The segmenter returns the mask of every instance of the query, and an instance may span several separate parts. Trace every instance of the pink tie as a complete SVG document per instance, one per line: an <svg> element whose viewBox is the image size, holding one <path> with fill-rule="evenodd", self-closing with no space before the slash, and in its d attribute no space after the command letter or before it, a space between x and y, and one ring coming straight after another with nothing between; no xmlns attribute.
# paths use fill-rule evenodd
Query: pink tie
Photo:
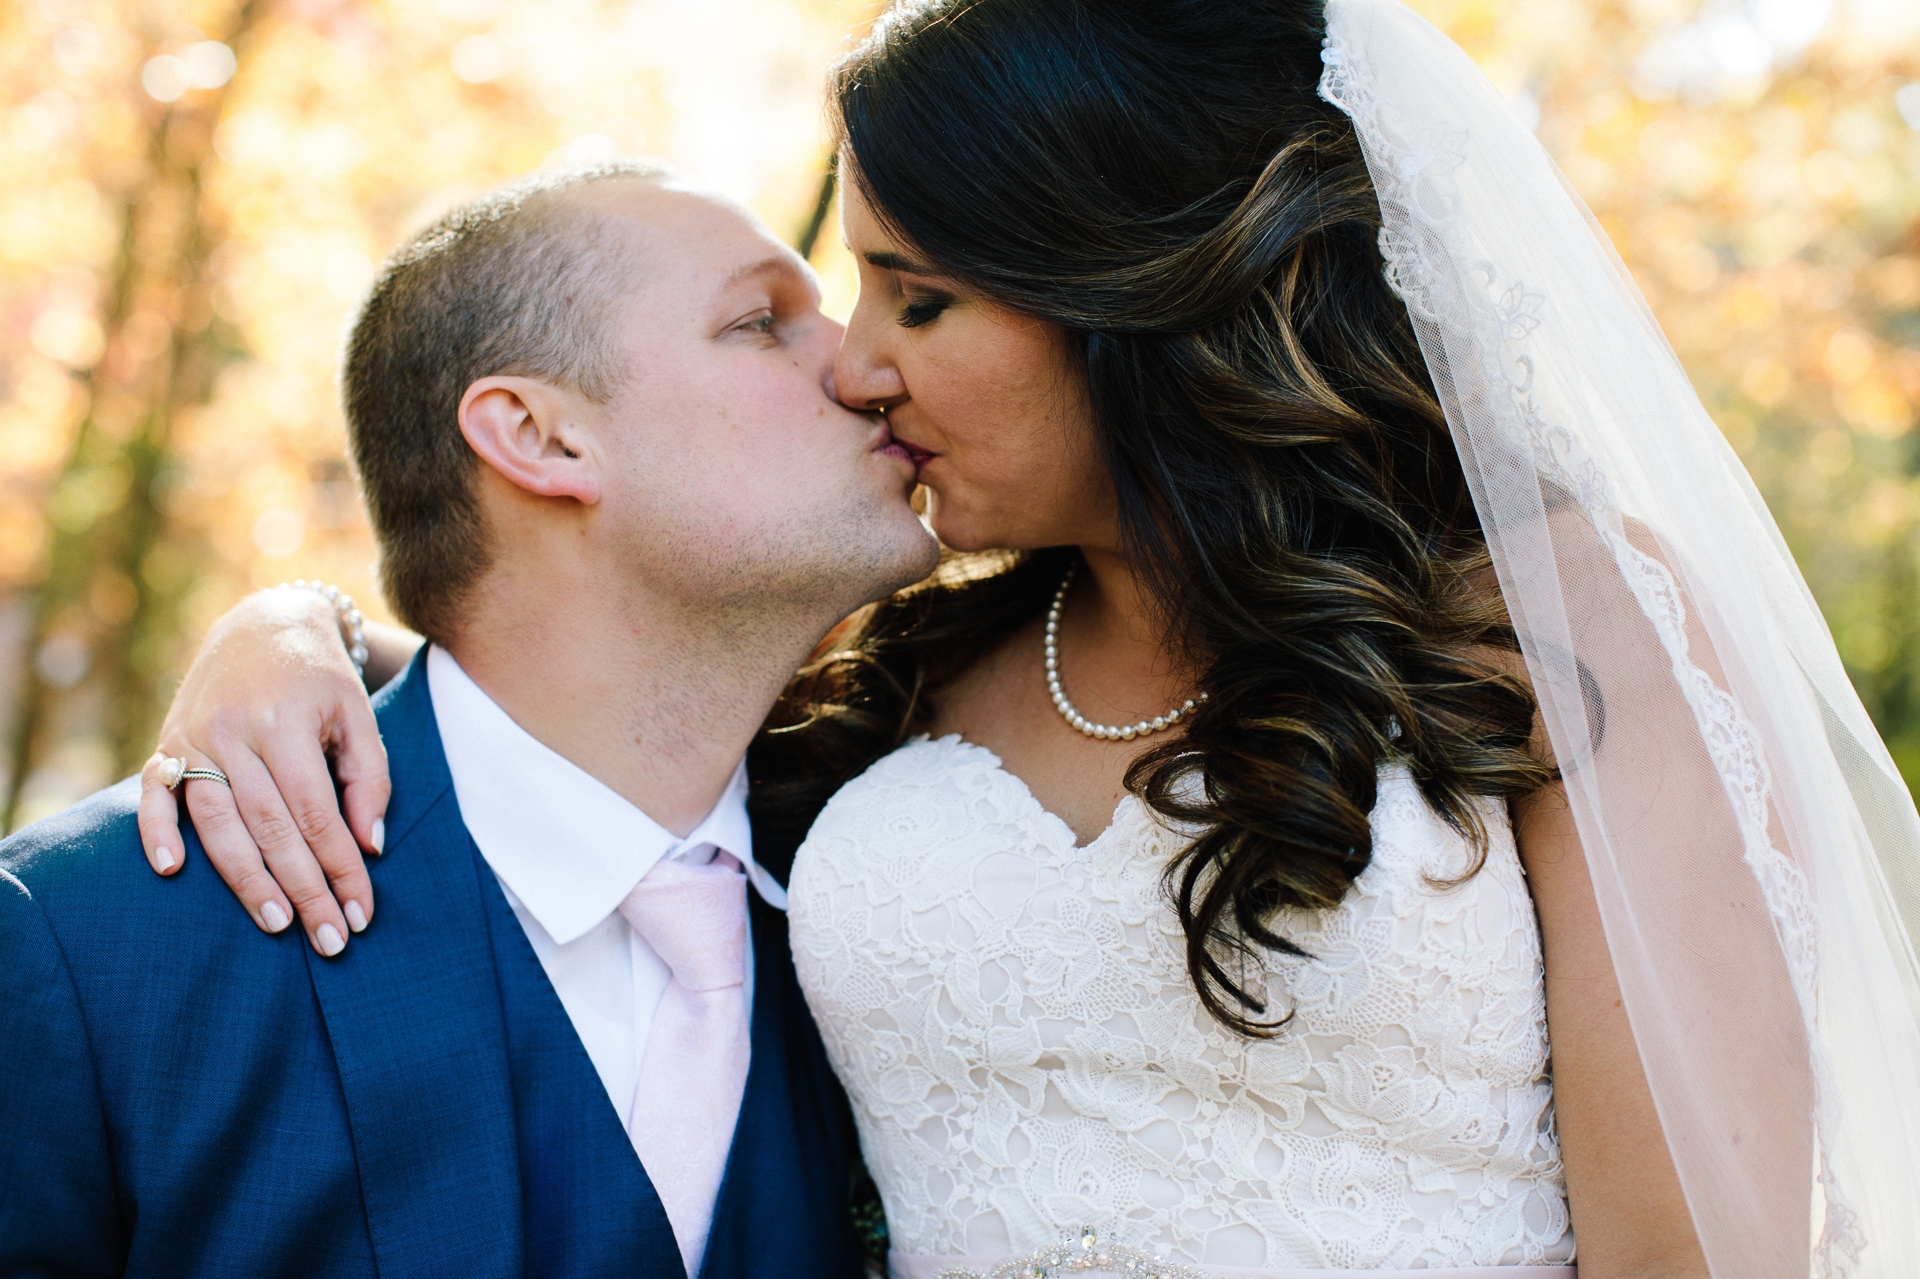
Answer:
<svg viewBox="0 0 1920 1279"><path fill-rule="evenodd" d="M620 905L621 913L671 970L671 979L656 1010L642 1058L629 1125L629 1136L664 1206L682 1253L689 1279L697 1277L743 1095L749 1062L750 1042L743 985L747 931L746 878L724 853L715 863L702 867L664 860L656 864Z"/></svg>

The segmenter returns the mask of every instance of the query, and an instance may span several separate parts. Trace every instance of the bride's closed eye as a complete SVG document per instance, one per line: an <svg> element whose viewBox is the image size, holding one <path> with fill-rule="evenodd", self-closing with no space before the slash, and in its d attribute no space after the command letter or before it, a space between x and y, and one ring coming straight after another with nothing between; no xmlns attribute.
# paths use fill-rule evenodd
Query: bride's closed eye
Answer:
<svg viewBox="0 0 1920 1279"><path fill-rule="evenodd" d="M924 294L916 296L907 296L898 320L901 327L914 328L929 323L945 311L953 303L953 297L943 294Z"/></svg>

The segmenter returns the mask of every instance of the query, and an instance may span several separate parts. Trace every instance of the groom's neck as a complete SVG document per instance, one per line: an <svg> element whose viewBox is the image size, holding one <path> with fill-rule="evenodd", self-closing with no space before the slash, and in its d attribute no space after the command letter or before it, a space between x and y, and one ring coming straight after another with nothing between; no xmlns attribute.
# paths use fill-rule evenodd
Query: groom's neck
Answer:
<svg viewBox="0 0 1920 1279"><path fill-rule="evenodd" d="M781 691L833 619L783 614L777 606L754 610L746 617L676 605L610 584L576 580L578 573L496 566L469 600L466 625L446 646L468 675L527 732L632 802L656 822L677 834L687 834L718 801L750 741Z"/></svg>

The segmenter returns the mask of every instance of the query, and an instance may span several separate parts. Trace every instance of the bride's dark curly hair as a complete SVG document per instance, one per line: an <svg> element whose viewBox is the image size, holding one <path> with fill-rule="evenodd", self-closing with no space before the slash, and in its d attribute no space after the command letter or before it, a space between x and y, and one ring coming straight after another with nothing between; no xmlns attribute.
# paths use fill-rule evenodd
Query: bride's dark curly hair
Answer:
<svg viewBox="0 0 1920 1279"><path fill-rule="evenodd" d="M1164 620L1170 646L1192 660L1210 697L1179 736L1141 754L1126 781L1157 812L1201 831L1167 872L1195 987L1213 1016L1245 1035L1278 1026L1231 958L1253 946L1300 953L1275 927L1279 909L1333 907L1369 862L1377 769L1389 756L1404 761L1436 810L1485 848L1473 798L1527 794L1552 776L1528 746L1536 703L1498 658L1515 649L1465 479L1405 308L1383 280L1378 202L1350 120L1317 94L1324 15L1311 0L935 0L897 5L838 68L831 88L848 172L889 230L960 283L1076 337L1102 451L1120 499L1125 544ZM981 650L1043 609L1076 550L951 556L934 578L866 611L791 687L754 748L759 818L798 831L839 784L928 724L932 697Z"/></svg>

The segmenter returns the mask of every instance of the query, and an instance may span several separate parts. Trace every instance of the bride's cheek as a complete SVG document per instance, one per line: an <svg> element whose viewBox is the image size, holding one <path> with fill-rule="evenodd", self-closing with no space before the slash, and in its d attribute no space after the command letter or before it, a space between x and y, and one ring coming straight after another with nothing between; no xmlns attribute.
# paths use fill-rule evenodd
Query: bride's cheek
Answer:
<svg viewBox="0 0 1920 1279"><path fill-rule="evenodd" d="M942 497L930 487L927 519L939 540L950 549L962 552L983 549L991 542L982 540L983 532L969 504Z"/></svg>

